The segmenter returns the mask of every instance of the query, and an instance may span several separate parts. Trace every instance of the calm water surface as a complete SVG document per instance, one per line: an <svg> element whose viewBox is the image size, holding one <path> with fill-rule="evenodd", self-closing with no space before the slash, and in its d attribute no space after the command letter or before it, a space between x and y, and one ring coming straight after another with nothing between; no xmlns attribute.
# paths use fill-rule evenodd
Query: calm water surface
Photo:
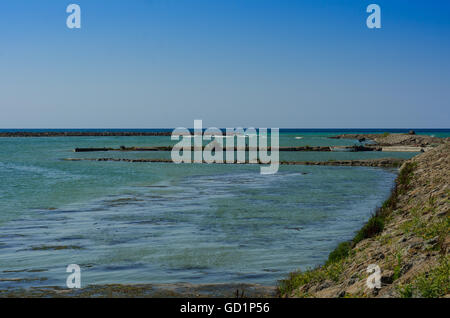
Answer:
<svg viewBox="0 0 450 318"><path fill-rule="evenodd" d="M68 264L75 263L82 267L82 284L131 283L170 283L181 282L204 283L243 282L273 285L292 270L316 266L326 260L328 253L341 241L351 238L379 204L387 198L397 170L362 167L331 167L281 166L277 175L260 175L258 165L208 165L152 163L102 162L89 161L69 162L60 159L71 157L123 157L142 158L170 156L170 153L72 153L74 147L158 146L172 144L169 137L70 137L66 138L0 138L0 288L49 285L64 286L67 275L65 269ZM411 153L371 153L286 153L281 155L281 160L319 160L385 157L412 157ZM280 146L323 145L351 145L357 141L328 139L326 134L303 134L300 140L296 132L281 135Z"/></svg>

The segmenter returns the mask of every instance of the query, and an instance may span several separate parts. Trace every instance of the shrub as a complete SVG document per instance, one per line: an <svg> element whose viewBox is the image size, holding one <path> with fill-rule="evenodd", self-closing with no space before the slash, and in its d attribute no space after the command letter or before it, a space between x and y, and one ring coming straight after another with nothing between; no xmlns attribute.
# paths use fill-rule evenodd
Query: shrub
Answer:
<svg viewBox="0 0 450 318"><path fill-rule="evenodd" d="M446 295L450 292L450 263L448 257L443 257L440 261L439 265L427 273L420 275L416 280L415 285L417 289L418 293L421 297L434 298Z"/></svg>
<svg viewBox="0 0 450 318"><path fill-rule="evenodd" d="M413 176L413 172L416 166L416 163L407 162L401 170L397 178L397 185L401 186L403 189L402 193L404 193L407 189L411 181Z"/></svg>
<svg viewBox="0 0 450 318"><path fill-rule="evenodd" d="M407 284L405 285L399 285L397 288L397 290L401 298L411 298L413 295L413 289L411 284Z"/></svg>
<svg viewBox="0 0 450 318"><path fill-rule="evenodd" d="M438 265L427 272L421 274L414 279L411 283L397 287L397 291L401 297L416 297L435 298L447 295L450 291L450 267L449 256L443 256L440 260Z"/></svg>
<svg viewBox="0 0 450 318"><path fill-rule="evenodd" d="M347 257L352 247L352 243L350 242L342 242L337 246L335 250L330 253L328 259L326 263L326 265L339 261Z"/></svg>
<svg viewBox="0 0 450 318"><path fill-rule="evenodd" d="M372 237L378 234L383 231L384 225L384 220L381 216L375 215L373 215L369 220L366 225L365 224L356 235L353 241L355 244L363 240L364 239Z"/></svg>
<svg viewBox="0 0 450 318"><path fill-rule="evenodd" d="M336 262L313 269L307 270L303 272L301 271L290 273L288 279L279 281L277 291L279 296L285 295L289 295L293 291L297 289L302 286L312 283L317 283L322 282L326 280L331 280L337 282L343 270L343 261L336 261ZM309 295L306 294L300 294L296 296L300 296L304 297Z"/></svg>

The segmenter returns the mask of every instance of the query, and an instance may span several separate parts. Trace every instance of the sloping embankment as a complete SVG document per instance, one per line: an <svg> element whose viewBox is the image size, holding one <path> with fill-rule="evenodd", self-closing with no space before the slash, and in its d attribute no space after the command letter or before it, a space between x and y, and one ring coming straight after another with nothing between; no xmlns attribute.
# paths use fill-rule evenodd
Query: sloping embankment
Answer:
<svg viewBox="0 0 450 318"><path fill-rule="evenodd" d="M279 295L286 297L441 297L450 296L450 262L448 253L450 248L449 230L450 226L450 189L449 185L450 175L450 142L446 143L409 160L403 164L391 196L358 233L352 241L342 243L331 253L327 262L321 267L303 272L292 273L289 278L279 283ZM381 287L370 289L366 283L369 276L367 269L370 264L378 265L381 270Z"/></svg>

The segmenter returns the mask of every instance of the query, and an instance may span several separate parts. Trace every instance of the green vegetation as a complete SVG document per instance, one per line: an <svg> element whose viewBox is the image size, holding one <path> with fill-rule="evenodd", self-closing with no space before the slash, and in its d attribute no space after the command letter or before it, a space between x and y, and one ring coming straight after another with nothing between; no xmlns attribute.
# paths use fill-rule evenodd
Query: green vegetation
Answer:
<svg viewBox="0 0 450 318"><path fill-rule="evenodd" d="M413 297L413 293L412 284L408 284L404 285L401 285L397 287L397 291L399 294L401 298L409 298Z"/></svg>
<svg viewBox="0 0 450 318"><path fill-rule="evenodd" d="M448 216L441 218L437 218L433 220L427 221L421 218L423 211L418 209L414 209L410 212L412 216L411 220L406 221L402 226L402 230L406 233L413 233L418 236L422 237L425 240L429 240L435 238L437 239L437 248L441 250L443 249L446 236L448 235L450 227L450 217Z"/></svg>
<svg viewBox="0 0 450 318"><path fill-rule="evenodd" d="M437 217L433 217L437 210L436 203L436 198L430 195L427 204L422 206L418 206L410 210L411 219L410 219L402 224L401 229L406 233L413 233L418 236L423 238L425 240L435 240L435 246L437 250L444 252L444 246L445 240L449 233L450 225L450 216ZM422 217L429 214L429 218Z"/></svg>
<svg viewBox="0 0 450 318"><path fill-rule="evenodd" d="M391 134L389 132L385 132L380 136L384 138L389 136Z"/></svg>
<svg viewBox="0 0 450 318"><path fill-rule="evenodd" d="M381 233L384 228L384 218L378 215L373 215L365 225L360 229L356 235L353 240L354 245L355 244L363 240L364 239L369 238L375 236L379 233Z"/></svg>
<svg viewBox="0 0 450 318"><path fill-rule="evenodd" d="M429 272L421 275L417 278L415 282L415 286L413 285L417 290L419 294L423 297L437 297L445 295L450 292L450 267L449 256L442 258L439 265L433 269Z"/></svg>
<svg viewBox="0 0 450 318"><path fill-rule="evenodd" d="M408 162L403 166L397 178L396 185L389 199L385 201L381 208L378 208L376 212L356 235L352 242L355 244L366 238L374 237L375 236L383 231L386 220L396 208L398 199L398 195L406 192L409 187L411 181L413 176L413 172L417 164Z"/></svg>
<svg viewBox="0 0 450 318"><path fill-rule="evenodd" d="M397 179L395 188L393 190L391 195L362 228L358 232L352 241L340 243L335 250L330 253L327 262L323 266L305 271L298 271L290 274L288 278L279 282L278 291L280 295L290 294L294 291L307 284L321 282L327 280L337 281L343 269L343 265L348 258L352 253L352 249L356 244L364 239L376 236L383 231L386 222L388 218L396 208L399 194L406 192L411 182L416 164L407 162L401 170ZM394 271L394 276L399 276L401 267L398 265L397 272ZM308 296L305 294L300 294L296 296ZM401 264L401 259L399 259L397 264Z"/></svg>
<svg viewBox="0 0 450 318"><path fill-rule="evenodd" d="M304 285L312 283L316 283L323 282L329 280L337 282L343 270L343 260L338 261L315 269L311 269L303 272L299 271L290 273L288 279L279 281L278 292L279 295L291 294L295 290ZM307 297L308 295L304 293L299 292L296 296L303 297Z"/></svg>
<svg viewBox="0 0 450 318"><path fill-rule="evenodd" d="M449 255L441 257L439 264L427 272L424 273L415 278L413 282L398 287L397 291L401 297L409 298L412 297L417 297L434 298L443 296L450 293L450 268Z"/></svg>
<svg viewBox="0 0 450 318"><path fill-rule="evenodd" d="M401 167L402 163L401 161L397 161L399 162L395 162L391 165L395 168L397 168Z"/></svg>
<svg viewBox="0 0 450 318"><path fill-rule="evenodd" d="M352 248L352 246L351 242L343 242L338 245L336 249L330 253L327 261L326 264L327 265L334 263L343 259L347 257Z"/></svg>
<svg viewBox="0 0 450 318"><path fill-rule="evenodd" d="M416 163L407 162L401 170L397 179L397 185L399 185L401 189L399 190L401 190L400 194L401 194L405 193L408 189L413 176L413 172L417 165Z"/></svg>
<svg viewBox="0 0 450 318"><path fill-rule="evenodd" d="M367 238L373 237L382 232L387 219L392 213L396 208L398 201L398 195L406 192L409 187L413 174L416 164L414 163L407 162L400 171L396 181L396 185L392 192L391 196L383 204L376 212L356 235L353 240L354 245L355 244Z"/></svg>
<svg viewBox="0 0 450 318"><path fill-rule="evenodd" d="M394 270L393 281L397 280L400 276L402 267L402 256L399 252L397 255L397 263L394 267Z"/></svg>
<svg viewBox="0 0 450 318"><path fill-rule="evenodd" d="M399 195L404 194L410 187L416 165L415 163L406 163L401 170L397 179L392 194L361 229L351 241L341 243L329 255L327 262L323 266L313 269L291 273L287 279L279 282L278 291L279 295L293 295L303 297L308 297L307 292L302 290L301 286L323 283L330 281L338 282L346 264L354 253L353 248L356 244L364 239L376 236L383 231L385 225L397 207ZM406 233L413 233L427 240L431 240L430 245L444 253L444 243L450 228L450 217L434 218L432 217L436 211L436 199L432 195L425 204L410 211L411 219L402 224L402 230ZM438 265L418 276L410 283L398 286L397 291L401 297L439 297L450 293L450 264L448 255L442 255ZM403 265L402 253L398 252L393 263L393 281L400 278ZM430 214L431 219L423 218L424 214Z"/></svg>

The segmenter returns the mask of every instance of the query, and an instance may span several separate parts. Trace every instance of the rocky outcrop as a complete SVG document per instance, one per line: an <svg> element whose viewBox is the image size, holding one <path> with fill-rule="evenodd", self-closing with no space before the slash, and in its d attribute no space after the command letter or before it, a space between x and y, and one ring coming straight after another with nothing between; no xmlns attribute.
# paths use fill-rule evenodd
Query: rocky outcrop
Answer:
<svg viewBox="0 0 450 318"><path fill-rule="evenodd" d="M338 166L357 166L380 167L400 167L404 160L405 159L391 158L382 158L380 159L350 160L340 160L318 161L282 161L278 163L281 165L305 165ZM97 161L101 162L107 161L120 162L143 163L173 163L172 159L155 159L151 158L147 159L140 159L118 158L66 158L62 160L69 161ZM243 163L238 163L236 161L232 162L214 163L216 164L252 164L247 162ZM259 162L255 164L264 164ZM207 164L204 161L203 164Z"/></svg>
<svg viewBox="0 0 450 318"><path fill-rule="evenodd" d="M72 151L77 152L96 152L117 151L171 151L172 147L168 146L152 147L128 147L122 146L119 148L106 147L100 148L92 148L94 147L88 148L76 148Z"/></svg>
<svg viewBox="0 0 450 318"><path fill-rule="evenodd" d="M288 164L306 165L310 165L333 166L357 166L380 167L400 167L405 160L396 158L383 158L379 159L344 160L340 160L318 161L314 161L292 162L281 162L281 164L290 165Z"/></svg>
<svg viewBox="0 0 450 318"><path fill-rule="evenodd" d="M406 134L401 134L397 133L393 134L387 133L382 134L346 134L330 137L328 138L337 139L353 139L361 141L371 140L375 142L377 146L411 146L418 147L435 146L443 143L450 140L448 138L441 138L424 135Z"/></svg>
<svg viewBox="0 0 450 318"><path fill-rule="evenodd" d="M449 258L450 240L449 234L450 222L450 189L449 185L450 175L450 143L447 142L404 163L396 182L396 186L391 196L361 230L356 235L352 241L342 243L331 253L327 262L322 266L315 269L293 273L279 285L279 293L285 297L437 297L450 296L450 262ZM370 288L367 282L369 277L368 268L372 263L381 269L380 288Z"/></svg>
<svg viewBox="0 0 450 318"><path fill-rule="evenodd" d="M390 151L423 152L428 150L432 147L395 146L384 146L370 145L368 146L358 145L352 146L318 146L310 147L312 146L292 147L278 147L278 151L287 152L299 152L303 151L318 152L343 152L341 151L350 152L373 151ZM95 152L118 151L124 152L165 151L171 151L173 147L169 146L143 147L130 147L122 146L118 148L104 147L74 148L73 152ZM271 147L258 148L258 147L247 147L224 147L223 151L231 150L232 151L245 151L254 150L258 151L259 149L263 150L272 151ZM200 147L190 147L190 151L199 150L205 150L204 146Z"/></svg>

